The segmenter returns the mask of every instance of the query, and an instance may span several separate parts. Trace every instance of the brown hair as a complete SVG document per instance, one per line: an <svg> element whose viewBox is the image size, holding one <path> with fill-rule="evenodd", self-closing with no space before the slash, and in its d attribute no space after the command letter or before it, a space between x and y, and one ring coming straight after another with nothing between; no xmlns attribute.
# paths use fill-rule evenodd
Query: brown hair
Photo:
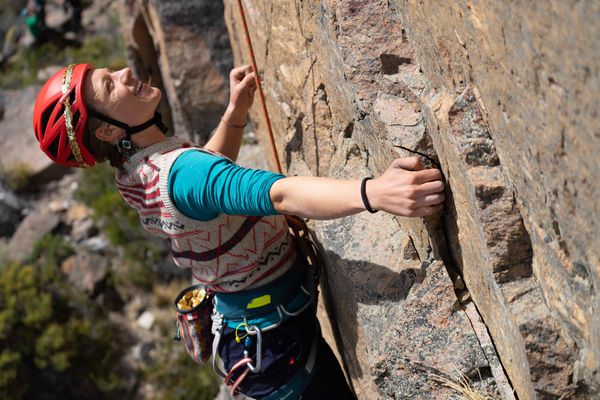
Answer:
<svg viewBox="0 0 600 400"><path fill-rule="evenodd" d="M107 160L109 161L111 166L121 170L123 169L123 163L121 155L116 145L101 140L96 137L95 132L104 122L92 116L88 116L83 138L84 145L94 156L98 162L103 162Z"/></svg>

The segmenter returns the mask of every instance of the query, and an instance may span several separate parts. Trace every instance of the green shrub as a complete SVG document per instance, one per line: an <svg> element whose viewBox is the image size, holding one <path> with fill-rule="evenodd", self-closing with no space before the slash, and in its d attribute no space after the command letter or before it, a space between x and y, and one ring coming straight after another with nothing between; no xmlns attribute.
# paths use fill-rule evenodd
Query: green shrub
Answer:
<svg viewBox="0 0 600 400"><path fill-rule="evenodd" d="M41 272L47 274L51 274L51 276L45 276L44 279L57 279L58 269L64 260L71 255L75 253L74 249L70 246L62 236L54 235L45 235L42 239L35 243L31 254L29 257L29 262L31 263L37 260L38 264L43 264L46 268L42 268Z"/></svg>
<svg viewBox="0 0 600 400"><path fill-rule="evenodd" d="M106 314L95 303L79 293L75 293L57 272L53 262L41 265L31 265L11 264L0 267L0 398L107 398L125 395L124 384L115 372L122 346L112 327L106 322Z"/></svg>

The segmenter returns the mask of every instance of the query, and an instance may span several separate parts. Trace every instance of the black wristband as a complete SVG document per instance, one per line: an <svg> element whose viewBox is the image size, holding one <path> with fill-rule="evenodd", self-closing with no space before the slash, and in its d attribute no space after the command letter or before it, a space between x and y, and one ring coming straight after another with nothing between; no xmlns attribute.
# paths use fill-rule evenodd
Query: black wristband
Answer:
<svg viewBox="0 0 600 400"><path fill-rule="evenodd" d="M369 213L374 213L378 212L378 210L374 210L371 206L368 199L366 192L366 184L368 180L373 179L370 177L364 177L361 183L361 187L360 191L363 203L367 211L371 212Z"/></svg>

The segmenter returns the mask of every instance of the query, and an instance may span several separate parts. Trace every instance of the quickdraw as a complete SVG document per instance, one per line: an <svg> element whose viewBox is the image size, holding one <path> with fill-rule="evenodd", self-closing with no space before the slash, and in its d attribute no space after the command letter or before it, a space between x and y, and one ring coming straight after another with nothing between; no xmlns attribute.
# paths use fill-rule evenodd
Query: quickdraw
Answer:
<svg viewBox="0 0 600 400"><path fill-rule="evenodd" d="M237 369L245 364L250 371L255 373L261 371L262 361L262 334L261 329L253 325L252 326L248 326L246 321L239 325L244 325L246 332L244 343L245 350L244 351L244 358L241 360L246 362L244 363L237 362L227 375L225 379L226 382L229 382L233 371ZM249 355L249 349L251 342L251 337L246 335L256 335L257 341L256 364L252 364L252 359ZM236 332L236 340L238 339Z"/></svg>

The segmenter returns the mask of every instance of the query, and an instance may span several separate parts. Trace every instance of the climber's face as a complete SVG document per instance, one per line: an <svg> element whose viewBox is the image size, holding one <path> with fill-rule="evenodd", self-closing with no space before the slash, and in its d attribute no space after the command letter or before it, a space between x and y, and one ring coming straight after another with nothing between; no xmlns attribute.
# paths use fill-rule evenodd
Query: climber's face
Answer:
<svg viewBox="0 0 600 400"><path fill-rule="evenodd" d="M84 98L87 106L100 113L131 126L135 126L143 123L152 118L161 98L161 91L134 77L129 67L116 71L105 68L91 70L86 74L84 85Z"/></svg>

